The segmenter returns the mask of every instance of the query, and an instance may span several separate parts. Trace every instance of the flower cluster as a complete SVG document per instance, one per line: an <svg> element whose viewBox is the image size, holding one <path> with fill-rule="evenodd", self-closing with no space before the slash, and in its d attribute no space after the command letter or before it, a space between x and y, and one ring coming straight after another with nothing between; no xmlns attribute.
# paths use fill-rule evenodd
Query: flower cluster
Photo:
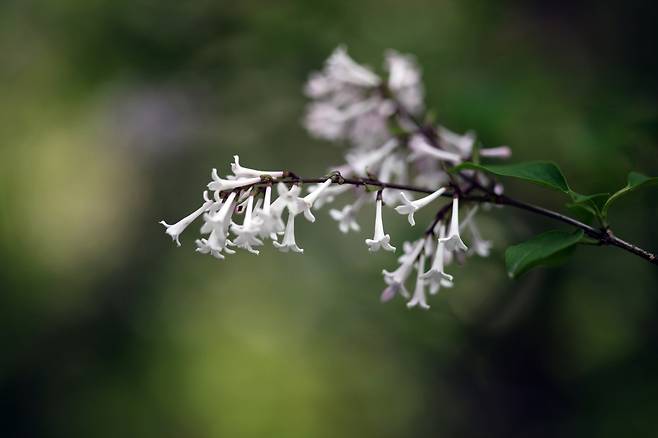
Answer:
<svg viewBox="0 0 658 438"><path fill-rule="evenodd" d="M235 155L230 174L222 179L214 168L201 207L173 225L162 222L171 238L180 246L179 235L196 219L202 217L201 233L204 237L196 240L197 251L220 259L240 248L255 254L268 238L279 251L304 253L295 238L295 220L300 214L308 221L315 222L314 210L333 202L341 195L352 195L354 200L339 208L330 209L329 214L343 233L361 231L356 215L367 203L376 205L372 238L363 239L369 251L396 251L390 235L384 231L382 212L383 206L392 206L397 213L406 217L411 226L415 226L415 212L431 205L436 206L435 219L416 241L403 242L398 268L391 272L383 270L386 287L381 296L383 302L399 295L406 298L408 307L429 308L426 293L434 294L453 285L453 276L444 271L454 261L463 262L468 255L488 256L492 243L482 239L474 220L479 205L468 206L468 212L460 224L460 200L467 205L471 191L486 190L500 194L502 186L473 171L450 172L460 162L489 158L506 158L511 155L509 147L482 148L472 131L462 135L425 121L421 72L413 57L389 50L385 55L384 74L380 76L371 69L355 62L343 47L339 47L329 57L323 70L312 74L304 90L310 100L303 123L312 136L348 145L343 164L330 168L330 173L324 178L303 179L288 171L264 171L243 167ZM412 294L407 290L406 283L415 270L416 283ZM468 230L470 249L460 234ZM441 197L451 199L439 205ZM273 200L273 189L278 196Z"/></svg>

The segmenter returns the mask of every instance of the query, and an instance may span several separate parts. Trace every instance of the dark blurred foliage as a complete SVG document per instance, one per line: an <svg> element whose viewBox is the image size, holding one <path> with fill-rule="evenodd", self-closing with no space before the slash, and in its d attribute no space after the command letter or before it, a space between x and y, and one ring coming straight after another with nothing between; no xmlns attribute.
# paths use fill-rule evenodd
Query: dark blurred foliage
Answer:
<svg viewBox="0 0 658 438"><path fill-rule="evenodd" d="M629 169L658 176L658 29L654 2L426 1L253 2L146 0L4 0L0 5L1 90L0 231L0 422L2 437L141 436L444 436L477 437L654 436L658 427L658 271L645 262L612 248L582 247L564 267L538 270L515 282L504 277L503 248L556 224L515 211L493 211L480 224L497 245L493 257L454 268L458 286L434 301L429 312L408 311L402 302L379 304L380 268L394 266L393 257L367 255L361 236L343 236L323 211L316 226L299 229L303 258L266 250L258 257L242 254L221 263L194 255L192 229L178 250L155 222L180 217L194 208L212 167L223 168L234 152L252 167L288 167L312 176L341 159L341 150L308 138L299 125L304 103L300 87L337 44L346 43L354 57L378 68L385 48L414 53L423 67L429 103L446 126L459 130L474 128L487 145L510 144L517 160L548 159L560 163L574 188L586 194L620 188ZM658 250L658 193L648 190L619 202L610 218L619 235ZM508 193L559 210L562 199L543 190L511 182ZM402 219L386 218L395 242L414 236Z"/></svg>

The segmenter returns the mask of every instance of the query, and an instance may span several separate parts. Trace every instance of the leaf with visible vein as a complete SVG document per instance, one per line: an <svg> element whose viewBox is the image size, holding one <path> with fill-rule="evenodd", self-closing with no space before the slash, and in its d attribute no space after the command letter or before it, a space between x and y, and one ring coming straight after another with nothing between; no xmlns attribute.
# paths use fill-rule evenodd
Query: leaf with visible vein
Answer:
<svg viewBox="0 0 658 438"><path fill-rule="evenodd" d="M584 233L581 229L574 232L567 232L556 230L552 230L534 237L524 242L507 248L505 258L508 274L512 278L516 278L533 267L555 261L557 256L564 255L566 251L575 246L582 238Z"/></svg>

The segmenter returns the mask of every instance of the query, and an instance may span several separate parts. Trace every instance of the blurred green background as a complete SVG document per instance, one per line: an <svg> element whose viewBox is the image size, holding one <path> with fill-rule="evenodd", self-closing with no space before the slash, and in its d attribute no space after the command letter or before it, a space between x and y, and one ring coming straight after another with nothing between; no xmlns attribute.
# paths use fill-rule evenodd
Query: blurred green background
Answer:
<svg viewBox="0 0 658 438"><path fill-rule="evenodd" d="M371 211L363 212L363 234L343 236L323 209L315 225L300 224L297 235L305 255L278 254L269 246L258 258L242 252L223 262L194 254L195 229L182 236L183 248L176 248L157 221L178 219L196 207L212 166L224 171L235 152L247 166L292 169L301 175L317 176L341 159L341 149L309 138L299 123L303 113L302 84L338 44L346 43L355 59L379 68L385 48L414 53L423 68L428 102L445 125L460 132L473 127L486 145L510 144L515 160L544 159L558 161L575 189L585 194L621 188L630 169L658 176L658 30L655 7L631 1L603 6L598 2L446 0L291 2L192 0L3 0L0 4L0 306L0 437L382 437L439 436L480 437L655 436L658 426L658 270L642 260L613 248L582 247L567 266L536 270L516 282L505 278L503 248L556 224L517 211L497 210L479 217L484 234L497 244L492 257L452 268L457 286L432 301L430 312L408 311L401 301L380 305L381 269L396 266L392 255L370 255L362 241L370 231ZM658 192L649 189L620 201L610 215L616 233L649 249L658 250ZM541 189L508 182L507 193L558 209L562 199ZM415 236L400 216L384 218L395 244Z"/></svg>

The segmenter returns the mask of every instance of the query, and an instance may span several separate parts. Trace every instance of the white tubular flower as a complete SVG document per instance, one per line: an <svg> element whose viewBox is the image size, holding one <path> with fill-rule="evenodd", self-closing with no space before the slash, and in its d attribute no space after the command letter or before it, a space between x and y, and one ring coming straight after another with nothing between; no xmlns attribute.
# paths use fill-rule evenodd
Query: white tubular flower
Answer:
<svg viewBox="0 0 658 438"><path fill-rule="evenodd" d="M211 254L215 257L219 259L223 259L224 257L220 255L223 250L226 254L233 254L236 252L228 247L234 245L227 237L229 236L224 232L217 229L212 231L207 239L201 239L201 242L206 245L209 249Z"/></svg>
<svg viewBox="0 0 658 438"><path fill-rule="evenodd" d="M409 201L405 194L401 192L400 196L404 204L394 208L400 214L408 214L408 220L411 226L415 226L414 213L418 210L426 206L433 201L443 194L447 190L444 188L440 188L431 194L417 200L413 201Z"/></svg>
<svg viewBox="0 0 658 438"><path fill-rule="evenodd" d="M218 174L216 169L213 169L211 174L213 181L207 184L209 189L215 191L225 191L257 183L261 181L261 177L243 178L237 178L232 180L220 178Z"/></svg>
<svg viewBox="0 0 658 438"><path fill-rule="evenodd" d="M195 251L202 254L212 254L212 250L211 249L207 244L207 240L205 239L197 239L196 238L195 243L197 247ZM225 257L220 253L218 253L218 259L224 259Z"/></svg>
<svg viewBox="0 0 658 438"><path fill-rule="evenodd" d="M253 196L250 196L247 201L244 220L243 224L241 225L234 224L231 229L237 237L234 240L235 245L252 253L258 255L259 251L252 248L252 246L260 246L264 243L256 237L260 230L260 219L252 219L253 201Z"/></svg>
<svg viewBox="0 0 658 438"><path fill-rule="evenodd" d="M242 214L245 210L248 203L248 199L252 197L251 194L253 188L251 186L249 189L241 191L236 202L236 204L235 213Z"/></svg>
<svg viewBox="0 0 658 438"><path fill-rule="evenodd" d="M312 72L304 87L304 94L310 98L315 99L321 98L326 96L333 92L336 85L334 80L319 72Z"/></svg>
<svg viewBox="0 0 658 438"><path fill-rule="evenodd" d="M233 244L228 238L228 231L231 223L231 219L234 209L234 200L236 196L236 192L231 192L223 204L220 210L215 214L210 214L206 213L204 216L205 223L201 231L203 233L210 233L209 239L200 239L213 251L220 252L223 250L230 254L235 252L225 247Z"/></svg>
<svg viewBox="0 0 658 438"><path fill-rule="evenodd" d="M426 310L431 307L427 304L425 292L426 283L423 277L423 273L425 265L425 254L421 254L419 260L417 264L417 276L415 288L414 293L411 299L407 304L407 308L412 308L418 306Z"/></svg>
<svg viewBox="0 0 658 438"><path fill-rule="evenodd" d="M279 196L271 205L271 210L275 215L280 217L284 209L286 208L295 214L301 213L305 207L305 204L299 196L301 190L300 185L293 184L289 190L284 182L278 182L277 189Z"/></svg>
<svg viewBox="0 0 658 438"><path fill-rule="evenodd" d="M456 152L463 157L469 157L472 153L476 138L475 133L471 131L461 135L451 131L444 127L440 126L438 129L439 138L441 145Z"/></svg>
<svg viewBox="0 0 658 438"><path fill-rule="evenodd" d="M460 231L458 213L459 208L458 204L459 202L459 198L455 196L453 199L451 221L448 236L440 240L445 244L445 248L449 251L453 251L460 250L465 251L468 249L462 240L460 236Z"/></svg>
<svg viewBox="0 0 658 438"><path fill-rule="evenodd" d="M498 146L500 147L488 148L483 148L479 150L479 154L481 157L494 158L510 158L512 153L510 148L507 146Z"/></svg>
<svg viewBox="0 0 658 438"><path fill-rule="evenodd" d="M398 145L398 141L395 139L391 139L379 148L373 151L354 153L349 153L345 156L347 162L355 173L360 176L365 176L366 172L376 166L394 150Z"/></svg>
<svg viewBox="0 0 658 438"><path fill-rule="evenodd" d="M216 213L221 208L222 202L220 197L219 196L219 192L214 192L214 200L211 200L209 196L208 195L208 191L204 191L204 192L203 196L205 201L210 204L208 211L210 213Z"/></svg>
<svg viewBox="0 0 658 438"><path fill-rule="evenodd" d="M363 194L357 198L357 200L352 204L347 205L342 208L342 210L332 209L329 212L330 216L335 220L339 222L339 230L345 234L351 230L356 231L360 231L360 227L356 220L356 215L365 201L367 195Z"/></svg>
<svg viewBox="0 0 658 438"><path fill-rule="evenodd" d="M283 176L283 171L264 171L247 168L240 165L238 155L234 155L234 161L231 165L231 170L235 176L239 178L252 177L269 176L273 178L279 178Z"/></svg>
<svg viewBox="0 0 658 438"><path fill-rule="evenodd" d="M197 239L195 242L197 246L195 251L202 254L209 254L218 259L221 260L225 259L225 256L219 251L215 250L210 247L208 243L208 239ZM225 248L229 254L234 253L234 252Z"/></svg>
<svg viewBox="0 0 658 438"><path fill-rule="evenodd" d="M390 300L398 293L404 297L409 299L409 294L404 284L411 272L415 261L418 256L423 249L425 240L421 239L415 243L411 252L403 257L400 265L395 271L391 272L384 270L382 271L385 281L388 286L381 294L381 301L385 302Z"/></svg>
<svg viewBox="0 0 658 438"><path fill-rule="evenodd" d="M273 245L282 252L286 252L291 251L299 253L303 253L304 250L297 245L295 240L294 229L294 222L296 214L289 210L288 217L284 236L281 243L274 241Z"/></svg>
<svg viewBox="0 0 658 438"><path fill-rule="evenodd" d="M372 239L366 239L365 242L368 246L371 253L377 251L381 248L387 251L393 252L397 249L390 244L390 235L384 233L382 214L382 199L378 198L376 202L376 213L375 220L374 235Z"/></svg>
<svg viewBox="0 0 658 438"><path fill-rule="evenodd" d="M399 184L408 184L407 165L406 160L399 154L389 154L382 162L379 170L378 179L379 181L389 183L395 182ZM385 190L382 194L382 199L386 205L391 205L400 202L400 192L392 190Z"/></svg>
<svg viewBox="0 0 658 438"><path fill-rule="evenodd" d="M347 54L347 49L343 46L338 46L328 59L326 63L326 72L327 76L337 81L348 84L364 87L375 87L379 85L381 81L377 75L367 68L358 64Z"/></svg>
<svg viewBox="0 0 658 438"><path fill-rule="evenodd" d="M472 253L474 253L481 257L488 257L492 246L492 242L482 238L477 227L474 222L470 221L467 225L473 239L471 249Z"/></svg>
<svg viewBox="0 0 658 438"><path fill-rule="evenodd" d="M421 157L431 157L438 160L445 161L455 164L462 162L462 155L437 148L431 145L427 140L423 134L414 134L409 141L409 147L413 153L407 158L411 161L415 160Z"/></svg>
<svg viewBox="0 0 658 438"><path fill-rule="evenodd" d="M439 228L439 236L433 262L431 268L421 276L421 278L430 282L430 293L435 294L438 292L441 286L450 287L454 277L444 272L445 243L442 240L445 234L445 227L442 223Z"/></svg>
<svg viewBox="0 0 658 438"><path fill-rule="evenodd" d="M333 104L326 102L314 102L309 105L303 120L304 127L308 130L310 134L317 138L331 141L335 141L343 138L346 134L346 127L347 118L343 111L339 109Z"/></svg>
<svg viewBox="0 0 658 438"><path fill-rule="evenodd" d="M389 100L378 97L373 97L360 104L353 104L349 109L351 118L348 125L347 132L347 138L356 146L360 148L367 149L375 148L381 145L391 137L388 127L388 119L395 113L396 109L395 104Z"/></svg>
<svg viewBox="0 0 658 438"><path fill-rule="evenodd" d="M301 198L303 211L305 218L311 222L315 222L315 218L311 211L313 204L321 195L332 183L331 178L328 178L322 183L317 186L312 192L308 194L303 198Z"/></svg>
<svg viewBox="0 0 658 438"><path fill-rule="evenodd" d="M159 223L166 227L166 233L171 236L172 240L176 242L177 246L181 246L179 239L180 235L189 225L206 211L209 210L214 203L208 197L206 192L204 192L204 198L206 200L201 207L179 221L172 225L167 224L164 220L160 221Z"/></svg>
<svg viewBox="0 0 658 438"><path fill-rule="evenodd" d="M260 222L259 232L258 233L259 237L264 238L270 237L273 240L277 240L277 233L283 232L285 225L284 225L280 214L276 215L271 207L271 194L272 188L268 185L265 190L264 200L261 208L255 210L255 215Z"/></svg>
<svg viewBox="0 0 658 438"><path fill-rule="evenodd" d="M340 195L352 189L352 186L348 184L341 185L336 185L328 187L322 192L322 196L319 196L315 201L313 206L316 210L320 208L326 204L332 203L335 199L335 197ZM309 186L309 193L310 193L319 188L320 184L317 184Z"/></svg>
<svg viewBox="0 0 658 438"><path fill-rule="evenodd" d="M404 263L404 261L413 256L413 253L416 247L415 246L415 242L406 241L404 242L403 243L403 254L398 257L398 262L400 263Z"/></svg>
<svg viewBox="0 0 658 438"><path fill-rule="evenodd" d="M360 231L360 225L356 222L355 217L357 209L352 205L345 205L341 210L335 209L331 209L329 212L330 217L338 222L339 226L339 230L344 234L346 234L350 231L354 231L356 232Z"/></svg>
<svg viewBox="0 0 658 438"><path fill-rule="evenodd" d="M415 113L423 108L423 98L424 92L421 80L421 74L420 69L413 57L409 55L403 55L393 50L388 50L385 55L385 69L389 72L388 83L389 89L393 92L400 103L410 112Z"/></svg>

